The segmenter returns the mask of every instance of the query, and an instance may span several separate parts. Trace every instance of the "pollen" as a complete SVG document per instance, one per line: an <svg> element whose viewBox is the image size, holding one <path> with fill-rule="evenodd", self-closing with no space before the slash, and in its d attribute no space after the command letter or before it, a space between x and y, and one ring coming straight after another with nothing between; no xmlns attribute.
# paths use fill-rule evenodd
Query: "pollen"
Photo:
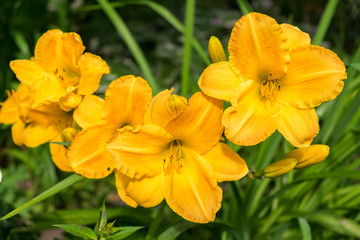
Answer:
<svg viewBox="0 0 360 240"><path fill-rule="evenodd" d="M271 79L272 75L271 72L268 78L269 79L263 80L260 84L260 93L263 98L270 100L272 104L274 103L281 88L279 82L278 84L278 79Z"/></svg>

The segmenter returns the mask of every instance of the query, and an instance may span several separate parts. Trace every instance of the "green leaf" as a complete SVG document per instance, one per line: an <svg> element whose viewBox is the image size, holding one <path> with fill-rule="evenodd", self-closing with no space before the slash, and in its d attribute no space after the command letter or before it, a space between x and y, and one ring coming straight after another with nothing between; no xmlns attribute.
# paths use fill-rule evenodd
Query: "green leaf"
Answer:
<svg viewBox="0 0 360 240"><path fill-rule="evenodd" d="M109 2L108 0L97 0L100 5L107 16L114 26L117 31L122 37L125 43L131 52L143 73L145 77L152 89L154 93L158 93L159 87L152 73L148 63L143 52L123 20L119 14L118 14L114 8Z"/></svg>
<svg viewBox="0 0 360 240"><path fill-rule="evenodd" d="M353 220L332 215L328 214L320 214L309 217L308 218L309 221L315 222L329 229L330 231L334 231L341 234L352 237L359 238L360 238L360 225L356 222Z"/></svg>
<svg viewBox="0 0 360 240"><path fill-rule="evenodd" d="M158 240L172 240L176 239L179 235L188 229L193 227L197 225L196 223L188 222L183 222L174 225L167 229L159 235Z"/></svg>
<svg viewBox="0 0 360 240"><path fill-rule="evenodd" d="M310 226L309 225L306 219L302 218L298 218L298 220L300 227L302 235L302 239L305 240L310 240L312 239Z"/></svg>
<svg viewBox="0 0 360 240"><path fill-rule="evenodd" d="M43 192L31 200L19 207L2 217L0 220L4 220L9 218L19 213L25 209L50 197L62 190L84 178L84 177L81 176L76 174L74 174L63 180L47 190Z"/></svg>
<svg viewBox="0 0 360 240"><path fill-rule="evenodd" d="M105 204L105 200L104 200L101 208L100 209L99 217L97 221L94 229L96 233L97 233L101 232L104 227L106 226L107 220L107 214Z"/></svg>
<svg viewBox="0 0 360 240"><path fill-rule="evenodd" d="M125 227L113 228L113 231L116 233L107 239L112 240L118 240L123 239L127 237L133 233L145 227L142 226L128 226L130 227Z"/></svg>
<svg viewBox="0 0 360 240"><path fill-rule="evenodd" d="M312 40L312 44L317 45L321 44L323 40L331 22L335 12L336 11L339 0L329 0L323 13L319 24L318 29L313 41Z"/></svg>
<svg viewBox="0 0 360 240"><path fill-rule="evenodd" d="M71 234L75 236L80 237L84 239L92 239L96 240L97 238L97 237L93 230L83 225L73 224L58 224L53 226L61 228Z"/></svg>

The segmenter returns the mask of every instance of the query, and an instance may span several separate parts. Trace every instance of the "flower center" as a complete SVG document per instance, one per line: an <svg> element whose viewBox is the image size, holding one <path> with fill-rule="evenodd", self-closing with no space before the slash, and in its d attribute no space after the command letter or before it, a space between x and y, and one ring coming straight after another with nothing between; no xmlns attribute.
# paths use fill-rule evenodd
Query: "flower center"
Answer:
<svg viewBox="0 0 360 240"><path fill-rule="evenodd" d="M174 169L175 169L179 174L183 166L182 165L182 160L183 156L182 153L181 144L179 140L175 140L170 143L169 154L169 156L165 159L164 160L163 171L164 169L165 174Z"/></svg>
<svg viewBox="0 0 360 240"><path fill-rule="evenodd" d="M271 76L272 76L271 72L268 78L268 79L262 81L260 85L260 93L263 98L270 100L272 104L274 103L278 94L280 90L280 84L278 83L278 79L272 79Z"/></svg>
<svg viewBox="0 0 360 240"><path fill-rule="evenodd" d="M64 88L66 88L70 86L76 86L79 82L79 76L70 69L60 68L56 68L54 71L54 75L56 76L60 83Z"/></svg>

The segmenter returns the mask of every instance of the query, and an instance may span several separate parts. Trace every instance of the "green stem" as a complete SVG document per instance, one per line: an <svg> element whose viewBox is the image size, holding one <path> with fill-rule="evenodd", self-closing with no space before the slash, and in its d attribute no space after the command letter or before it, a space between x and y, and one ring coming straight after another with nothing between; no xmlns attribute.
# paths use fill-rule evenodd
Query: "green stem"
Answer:
<svg viewBox="0 0 360 240"><path fill-rule="evenodd" d="M62 190L84 178L84 177L81 176L76 174L72 175L53 186L40 194L31 200L19 207L2 217L0 220L4 220L9 218L32 206L33 205L42 201L54 195Z"/></svg>
<svg viewBox="0 0 360 240"><path fill-rule="evenodd" d="M100 5L118 32L122 37L124 41L134 57L149 84L156 94L159 90L158 85L154 78L147 61L141 49L134 38L121 17L115 10L113 6L106 0L97 0Z"/></svg>
<svg viewBox="0 0 360 240"><path fill-rule="evenodd" d="M185 35L184 52L182 69L181 90L182 96L187 97L189 86L189 77L191 58L191 48L193 36L194 21L195 9L195 5L196 1L194 0L187 0L186 3L185 25Z"/></svg>
<svg viewBox="0 0 360 240"><path fill-rule="evenodd" d="M247 14L253 11L251 6L248 2L247 0L237 0L237 2L243 15Z"/></svg>
<svg viewBox="0 0 360 240"><path fill-rule="evenodd" d="M158 210L154 220L153 219L151 226L150 224L149 230L146 236L146 239L144 240L148 240L155 239L155 236L154 238L157 229L158 229L160 222L161 219L164 213L165 204L163 201L160 205L160 208Z"/></svg>
<svg viewBox="0 0 360 240"><path fill-rule="evenodd" d="M338 4L339 0L329 0L327 4L323 14L321 18L317 32L312 42L312 44L316 45L320 45L323 41L323 40L331 22Z"/></svg>
<svg viewBox="0 0 360 240"><path fill-rule="evenodd" d="M238 187L234 181L230 182L230 185L234 195L235 199L238 203L240 211L239 212L241 221L240 226L240 232L243 236L242 240L250 240L250 236L249 229L247 224L246 215L245 210L246 212L245 206L243 202L242 198L238 189Z"/></svg>

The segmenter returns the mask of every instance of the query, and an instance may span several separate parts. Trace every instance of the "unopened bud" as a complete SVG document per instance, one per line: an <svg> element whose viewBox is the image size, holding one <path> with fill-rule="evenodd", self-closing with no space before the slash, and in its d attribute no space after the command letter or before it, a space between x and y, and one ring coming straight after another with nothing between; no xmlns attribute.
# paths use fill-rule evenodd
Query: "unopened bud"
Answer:
<svg viewBox="0 0 360 240"><path fill-rule="evenodd" d="M318 144L316 145L312 145L308 147L296 149L288 153L285 157L288 158L296 158L298 162L295 168L295 169L299 169L311 166L315 164L319 163L325 159L328 155L330 150L329 146L325 145Z"/></svg>
<svg viewBox="0 0 360 240"><path fill-rule="evenodd" d="M74 109L79 106L79 105L82 101L83 97L82 95L79 95L73 92L66 92L60 99L59 104L61 108L65 111L69 111L73 109Z"/></svg>
<svg viewBox="0 0 360 240"><path fill-rule="evenodd" d="M181 96L180 96L173 94L172 94L168 100L168 108L170 112L175 114L176 115L180 114L184 109L187 104L187 99Z"/></svg>
<svg viewBox="0 0 360 240"><path fill-rule="evenodd" d="M73 138L77 135L79 131L77 129L70 127L69 127L64 130L63 131L61 135L63 143L64 142L72 142Z"/></svg>
<svg viewBox="0 0 360 240"><path fill-rule="evenodd" d="M209 54L212 61L212 63L214 63L227 60L225 54L224 50L221 43L217 37L213 36L211 36L209 40L208 47Z"/></svg>
<svg viewBox="0 0 360 240"><path fill-rule="evenodd" d="M281 160L280 160L269 165L263 169L263 176L264 176L268 178L274 178L285 174L286 173L290 172L293 168L294 169L297 164L297 160L294 158L285 158Z"/></svg>

